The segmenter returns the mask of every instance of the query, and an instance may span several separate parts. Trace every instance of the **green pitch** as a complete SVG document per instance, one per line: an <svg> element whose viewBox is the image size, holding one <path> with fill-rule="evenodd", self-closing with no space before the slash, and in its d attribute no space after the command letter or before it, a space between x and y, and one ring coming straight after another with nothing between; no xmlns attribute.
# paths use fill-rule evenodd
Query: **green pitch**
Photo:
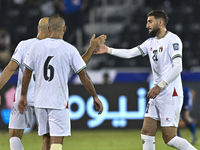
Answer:
<svg viewBox="0 0 200 150"><path fill-rule="evenodd" d="M96 130L92 129L94 130L72 130L72 136L70 137L65 137L64 141L63 150L142 150L142 143L140 137L140 130L129 130L125 129L113 130ZM35 131L33 132L24 134L22 141L25 150L41 150L42 144L42 137L37 136L37 132ZM0 131L0 150L9 150L9 140L8 131ZM159 130L156 136L156 150L176 150L165 145L162 139L162 136L160 131ZM181 133L184 138L185 138L189 141L191 140L191 136L188 130L186 129L180 129ZM200 139L199 139L195 145L196 148L200 150ZM200 129L197 130L199 137L200 138Z"/></svg>

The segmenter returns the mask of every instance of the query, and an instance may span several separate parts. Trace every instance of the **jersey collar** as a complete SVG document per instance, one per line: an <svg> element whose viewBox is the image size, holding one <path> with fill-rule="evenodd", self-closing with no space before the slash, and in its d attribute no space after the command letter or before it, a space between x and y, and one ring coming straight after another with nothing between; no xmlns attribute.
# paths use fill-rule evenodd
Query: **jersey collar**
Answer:
<svg viewBox="0 0 200 150"><path fill-rule="evenodd" d="M169 32L168 30L163 37L164 39L166 36Z"/></svg>

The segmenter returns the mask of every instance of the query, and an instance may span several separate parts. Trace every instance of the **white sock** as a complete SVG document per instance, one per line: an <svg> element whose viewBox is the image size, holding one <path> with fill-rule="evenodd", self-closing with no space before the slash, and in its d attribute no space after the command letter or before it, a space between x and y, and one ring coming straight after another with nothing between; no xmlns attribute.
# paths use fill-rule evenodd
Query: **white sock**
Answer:
<svg viewBox="0 0 200 150"><path fill-rule="evenodd" d="M150 136L142 134L141 133L141 138L143 142L143 150L155 150L155 136Z"/></svg>
<svg viewBox="0 0 200 150"><path fill-rule="evenodd" d="M20 138L16 137L11 137L10 140L10 149L13 150L24 150L23 146L21 142Z"/></svg>
<svg viewBox="0 0 200 150"><path fill-rule="evenodd" d="M167 145L178 149L179 150L198 150L194 147L186 140L177 136L176 136L170 140L167 144Z"/></svg>
<svg viewBox="0 0 200 150"><path fill-rule="evenodd" d="M62 150L62 144L51 144L51 146L50 150Z"/></svg>

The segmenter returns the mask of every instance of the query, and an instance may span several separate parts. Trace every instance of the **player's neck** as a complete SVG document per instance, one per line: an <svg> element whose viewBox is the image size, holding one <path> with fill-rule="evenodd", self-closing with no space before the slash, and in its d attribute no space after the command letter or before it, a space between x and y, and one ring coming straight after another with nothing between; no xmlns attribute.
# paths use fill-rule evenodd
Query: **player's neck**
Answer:
<svg viewBox="0 0 200 150"><path fill-rule="evenodd" d="M41 40L46 38L50 36L45 33L41 32L39 32L36 37L37 39Z"/></svg>
<svg viewBox="0 0 200 150"><path fill-rule="evenodd" d="M167 30L168 29L165 28L161 29L159 33L157 35L157 39L160 39L164 37L167 31Z"/></svg>
<svg viewBox="0 0 200 150"><path fill-rule="evenodd" d="M63 39L63 34L62 34L59 32L52 32L52 35L51 33L50 38L59 39Z"/></svg>

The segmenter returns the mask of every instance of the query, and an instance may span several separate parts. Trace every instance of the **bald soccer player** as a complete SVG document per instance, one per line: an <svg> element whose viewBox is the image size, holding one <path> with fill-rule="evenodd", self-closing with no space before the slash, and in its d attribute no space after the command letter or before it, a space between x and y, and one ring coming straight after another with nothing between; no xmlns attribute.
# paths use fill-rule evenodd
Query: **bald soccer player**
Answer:
<svg viewBox="0 0 200 150"><path fill-rule="evenodd" d="M22 41L18 44L12 57L9 63L5 68L0 78L0 90L4 86L13 74L14 72L17 68L19 66L18 78L15 96L12 109L11 112L9 124L9 128L10 146L11 150L24 150L23 146L21 142L22 136L25 129L31 126L34 113L33 101L34 95L34 84L33 77L32 75L29 87L29 90L27 94L28 102L28 109L22 116L19 112L17 108L18 102L20 98L21 91L22 79L25 68L22 64L28 51L33 44L38 41L47 37L49 37L49 33L47 28L48 26L48 22L49 18L45 17L40 20L38 26L38 33L36 38L28 39L29 40Z"/></svg>
<svg viewBox="0 0 200 150"><path fill-rule="evenodd" d="M36 78L35 85L36 83L35 90L34 104L36 112L36 116L38 121L38 134L41 136L48 133L50 134L51 144L50 150L62 150L62 146L64 137L71 135L71 129L69 113L68 104L68 76L71 69L78 75L82 83L93 98L95 109L99 111L98 114L101 114L103 110L102 104L98 97L94 87L88 75L85 70L86 65L75 47L68 43L63 40L63 36L66 30L65 22L63 18L57 14L49 17L49 24L50 38L47 38L33 45L26 57L24 64L26 67L25 72L23 77L22 86L21 97L18 104L18 108L21 114L24 114L27 109L27 96L26 98L29 83L33 70ZM47 76L47 67L49 73Z"/></svg>
<svg viewBox="0 0 200 150"><path fill-rule="evenodd" d="M17 68L19 66L18 80L17 85L14 102L13 105L10 117L9 126L10 146L11 150L22 150L24 149L22 144L21 141L24 130L32 124L32 120L34 115L35 115L34 104L34 91L35 83L32 75L29 87L29 89L27 94L28 106L27 110L22 116L19 112L17 108L18 103L21 93L22 79L24 72L25 68L22 64L24 60L27 53L32 45L37 42L50 36L50 34L48 30L48 22L49 18L45 17L40 20L38 24L38 33L36 38L29 39L24 41L21 41L16 48L14 53L9 63L5 68L0 78L0 91L14 73L14 72ZM88 50L83 56L84 62L88 63L91 57L93 50L105 41L106 36L104 35L103 35L95 39L94 38L95 36L92 37ZM47 134L43 136L43 145L42 149L45 150L49 150L50 146L49 142L51 137ZM1 96L0 99L1 101Z"/></svg>

